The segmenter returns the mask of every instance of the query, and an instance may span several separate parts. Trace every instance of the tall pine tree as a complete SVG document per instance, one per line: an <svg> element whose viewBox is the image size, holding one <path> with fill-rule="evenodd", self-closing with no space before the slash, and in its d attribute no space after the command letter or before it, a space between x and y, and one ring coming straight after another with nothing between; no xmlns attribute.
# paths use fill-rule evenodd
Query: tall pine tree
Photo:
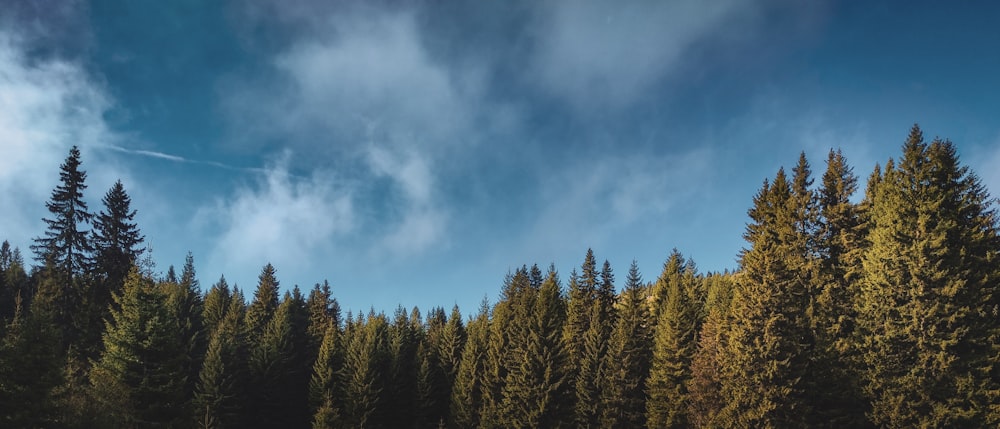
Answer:
<svg viewBox="0 0 1000 429"><path fill-rule="evenodd" d="M988 306L995 301L998 239L996 219L989 197L978 178L959 162L955 147L948 141L925 142L920 128L914 125L903 147L903 155L897 168L889 164L876 188L871 210L870 248L864 253L860 297L857 309L867 392L872 401L871 416L877 425L888 427L982 427L996 425L988 410L997 405L998 380L990 372L997 356L991 346L995 340L996 316Z"/></svg>

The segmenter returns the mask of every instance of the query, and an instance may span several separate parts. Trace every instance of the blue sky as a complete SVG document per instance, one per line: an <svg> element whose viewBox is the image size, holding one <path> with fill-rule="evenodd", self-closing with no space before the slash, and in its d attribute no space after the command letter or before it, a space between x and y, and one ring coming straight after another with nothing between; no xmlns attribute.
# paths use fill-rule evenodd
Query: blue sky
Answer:
<svg viewBox="0 0 1000 429"><path fill-rule="evenodd" d="M556 265L565 279L589 247L612 264L621 280L634 258L647 280L654 280L672 247L693 258L703 270L734 269L751 197L764 179L805 151L818 173L830 147L842 148L858 175L865 178L875 164L896 155L912 123L920 123L927 135L950 138L992 191L1000 188L1000 7L994 2L803 2L787 0L737 1L498 1L338 2L305 0L217 1L107 1L9 2L0 12L0 234L24 250L43 229L44 206L70 145L81 145L93 209L116 178L126 185L160 271L192 252L203 288L222 276L250 292L264 263L273 262L283 287L330 281L341 304L355 310L459 305L469 314L485 296L495 299L505 273L523 264Z"/></svg>

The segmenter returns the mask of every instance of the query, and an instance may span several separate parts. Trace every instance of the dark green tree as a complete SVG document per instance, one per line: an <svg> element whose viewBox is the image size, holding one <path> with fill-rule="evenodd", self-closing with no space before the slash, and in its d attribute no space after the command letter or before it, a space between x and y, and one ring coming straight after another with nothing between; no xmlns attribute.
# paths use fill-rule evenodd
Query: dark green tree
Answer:
<svg viewBox="0 0 1000 429"><path fill-rule="evenodd" d="M36 311L29 313L23 305L23 301L18 294L14 301L14 312L9 322L3 322L0 338L0 425L7 427L44 427L51 424L58 414L54 411L53 390L62 382L56 332L47 313L43 311Z"/></svg>
<svg viewBox="0 0 1000 429"><path fill-rule="evenodd" d="M223 275L217 283L213 285L205 295L203 302L203 310L202 315L204 337L210 338L225 317L233 299L232 293Z"/></svg>
<svg viewBox="0 0 1000 429"><path fill-rule="evenodd" d="M476 316L467 326L467 339L464 347L453 387L450 406L451 426L455 428L469 428L480 427L480 418L483 405L483 390L485 386L487 374L486 362L490 339L490 327L489 323L490 309L488 303L484 300Z"/></svg>
<svg viewBox="0 0 1000 429"><path fill-rule="evenodd" d="M632 261L620 299L620 308L611 337L605 365L605 387L601 392L602 411L601 426L607 428L633 428L646 426L646 382L651 368L652 334L650 329L646 291L636 262Z"/></svg>
<svg viewBox="0 0 1000 429"><path fill-rule="evenodd" d="M282 427L286 423L296 421L301 417L294 414L295 407L289 407L288 398L296 390L293 364L294 356L292 310L293 303L291 299L284 299L268 322L257 341L251 341L248 365L248 378L249 384L247 390L249 401L246 413L246 427L272 428ZM305 391L307 387L303 385L298 387ZM247 320L250 320L248 309Z"/></svg>
<svg viewBox="0 0 1000 429"><path fill-rule="evenodd" d="M393 315L393 322L389 329L389 348L390 358L389 377L393 382L384 393L387 402L393 404L394 411L389 417L388 425L396 427L414 426L418 413L418 388L417 384L418 370L420 362L418 357L417 350L423 334L421 324L412 323L405 308L399 305ZM419 313L415 308L416 317L419 321Z"/></svg>
<svg viewBox="0 0 1000 429"><path fill-rule="evenodd" d="M66 160L60 167L60 183L53 191L50 201L45 204L52 217L44 219L47 227L43 236L35 239L35 244L31 246L38 260L42 262L51 261L55 267L74 279L84 274L90 267L92 258L93 246L86 229L93 217L83 197L83 191L88 187L85 183L87 173L80 169L81 162L79 148L73 146Z"/></svg>
<svg viewBox="0 0 1000 429"><path fill-rule="evenodd" d="M865 251L857 317L867 392L872 402L871 417L876 425L887 427L979 427L994 426L989 409L997 407L996 349L996 315L995 311L998 238L996 216L985 188L968 168L961 165L953 143L939 140L926 143L919 127L914 125L903 147L903 155L897 167L889 164L875 190L870 216L870 247Z"/></svg>
<svg viewBox="0 0 1000 429"><path fill-rule="evenodd" d="M104 209L94 217L93 227L93 236L95 268L103 278L98 284L99 294L98 299L102 299L105 304L110 301L111 294L119 292L130 269L137 261L145 249L141 247L144 238L135 222L136 211L131 208L131 199L121 182L117 181L102 199Z"/></svg>
<svg viewBox="0 0 1000 429"><path fill-rule="evenodd" d="M253 299L247 309L246 316L246 329L251 338L261 338L264 331L276 311L279 304L279 298L278 291L279 283L275 276L275 268L269 263L263 267Z"/></svg>
<svg viewBox="0 0 1000 429"><path fill-rule="evenodd" d="M212 331L211 336L199 375L194 397L194 421L197 427L206 429L215 428L237 427L241 422L245 397L243 393L246 380L245 346L240 335L242 320L237 311L226 314L217 326Z"/></svg>
<svg viewBox="0 0 1000 429"><path fill-rule="evenodd" d="M722 363L723 369L722 389L726 402L721 423L728 426L771 427L804 427L813 416L808 391L813 338L806 311L811 302L804 272L800 220L799 195L791 189L783 170L779 170L772 185L766 182L754 199L754 205L749 211L751 220L744 237L751 246L741 253L741 272L735 287Z"/></svg>
<svg viewBox="0 0 1000 429"><path fill-rule="evenodd" d="M348 330L346 351L344 364L345 390L344 419L348 427L368 427L372 428L387 427L386 416L389 412L384 394L388 382L386 377L390 359L388 345L388 324L383 314L368 314L367 320L359 316Z"/></svg>
<svg viewBox="0 0 1000 429"><path fill-rule="evenodd" d="M662 428L685 427L690 424L687 413L688 399L687 383L691 376L691 363L697 344L699 305L693 301L691 289L695 287L696 280L694 273L688 272L677 276L670 259L665 265L664 275L656 283L668 286L662 308L659 311L653 343L651 365L646 386L648 397L646 404L646 417L649 426Z"/></svg>
<svg viewBox="0 0 1000 429"><path fill-rule="evenodd" d="M116 308L112 309L103 338L104 347L99 360L93 363L90 376L94 397L107 426L146 427L150 426L179 427L185 426L190 415L184 393L187 378L183 340L179 334L177 315L168 304L166 295L151 279L141 276L134 268L127 278L121 294L115 296Z"/></svg>
<svg viewBox="0 0 1000 429"><path fill-rule="evenodd" d="M338 326L331 322L327 323L327 330L323 338L313 370L309 386L309 394L311 407L313 411L313 429L331 429L344 427L343 417L344 397L342 375L343 374L344 354L342 343L342 334Z"/></svg>
<svg viewBox="0 0 1000 429"><path fill-rule="evenodd" d="M688 422L695 427L719 427L723 426L718 417L725 405L725 399L722 394L722 364L720 360L725 348L726 321L732 297L733 280L730 274L709 275L706 279L708 293L705 305L706 309L706 317L699 331L697 348L690 364L690 377L687 384L688 398Z"/></svg>

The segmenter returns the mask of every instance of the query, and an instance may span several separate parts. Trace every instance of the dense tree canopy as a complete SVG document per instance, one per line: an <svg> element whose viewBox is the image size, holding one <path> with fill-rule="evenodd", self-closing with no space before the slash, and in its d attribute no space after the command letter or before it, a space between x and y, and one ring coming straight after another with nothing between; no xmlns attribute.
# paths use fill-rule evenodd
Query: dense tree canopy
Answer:
<svg viewBox="0 0 1000 429"><path fill-rule="evenodd" d="M126 427L503 428L604 427L994 427L1000 424L1000 240L994 200L973 172L961 164L956 146L947 140L927 141L914 125L898 157L876 167L858 198L859 180L841 151L830 150L823 175L814 183L810 164L803 153L789 171L780 168L753 197L737 271L703 273L676 249L666 253L661 276L647 285L634 261L618 290L610 262L600 263L591 249L563 281L555 267L521 266L504 277L498 299L470 316L457 307L399 308L390 316L372 309L342 316L335 289L325 281L306 291L281 286L274 265L265 264L251 298L223 278L203 292L190 253L180 270L159 275L142 248L143 236L124 185L119 181L103 196L104 209L94 217L88 211L79 149L72 149L47 207L46 229L32 247L39 266L28 267L17 248L0 244L0 427L113 428Z"/></svg>

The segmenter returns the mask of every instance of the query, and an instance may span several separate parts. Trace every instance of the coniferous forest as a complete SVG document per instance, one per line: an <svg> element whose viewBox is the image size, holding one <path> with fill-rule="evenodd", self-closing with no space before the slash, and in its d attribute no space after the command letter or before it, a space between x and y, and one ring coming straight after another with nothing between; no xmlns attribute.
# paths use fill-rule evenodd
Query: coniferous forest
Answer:
<svg viewBox="0 0 1000 429"><path fill-rule="evenodd" d="M802 154L789 170L780 169L752 195L737 271L703 273L678 250L667 253L663 267L630 267L627 273L616 273L591 250L581 248L582 264L568 272L528 263L496 282L503 284L495 302L484 302L470 319L458 307L343 313L327 282L305 289L281 287L277 268L266 264L253 291L230 287L223 277L210 286L199 279L190 253L179 271L156 274L125 185L119 182L104 194L101 207L87 207L85 164L74 147L59 169L60 181L46 204L48 216L27 257L4 241L0 257L0 427L11 428L442 428L891 427L997 427L1000 423L1000 247L995 200L960 158L953 142L927 139L914 125L897 156L874 168L863 188L844 154L833 149L817 170Z"/></svg>

